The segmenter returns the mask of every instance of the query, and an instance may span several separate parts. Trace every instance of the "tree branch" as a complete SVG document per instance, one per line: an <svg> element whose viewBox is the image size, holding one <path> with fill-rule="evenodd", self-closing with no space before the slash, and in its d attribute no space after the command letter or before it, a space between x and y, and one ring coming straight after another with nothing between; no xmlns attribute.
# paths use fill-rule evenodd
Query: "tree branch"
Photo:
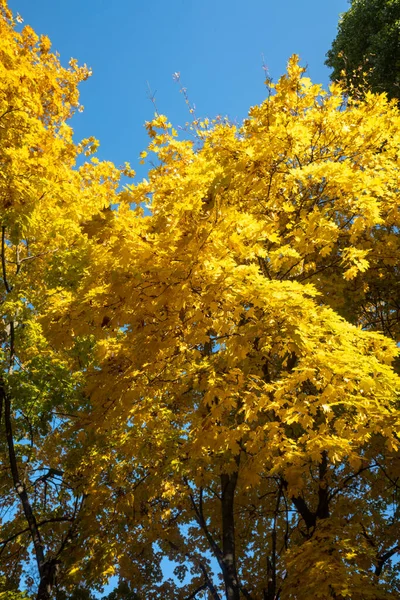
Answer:
<svg viewBox="0 0 400 600"><path fill-rule="evenodd" d="M207 583L205 583L199 587L186 598L186 600L190 600L194 599L199 592L203 591L208 588L208 587Z"/></svg>
<svg viewBox="0 0 400 600"><path fill-rule="evenodd" d="M385 563L388 560L395 554L399 552L400 552L400 546L398 545L393 548L382 555L378 556L377 559L377 564L375 570L375 574L378 578L380 576Z"/></svg>
<svg viewBox="0 0 400 600"><path fill-rule="evenodd" d="M8 283L7 278L6 268L5 249L5 235L6 227L2 225L1 244L1 256L2 272L3 282L7 293L11 293L11 289Z"/></svg>
<svg viewBox="0 0 400 600"><path fill-rule="evenodd" d="M25 486L20 480L14 444L11 415L11 402L9 397L4 388L4 384L0 382L0 392L5 408L5 421L6 435L11 472L15 489L21 501L24 513L31 536L34 547L36 559L40 575L42 575L44 562L44 556L43 545L38 526L29 499Z"/></svg>
<svg viewBox="0 0 400 600"><path fill-rule="evenodd" d="M316 521L316 514L309 509L304 499L300 496L295 497L291 495L290 499L293 503L296 509L305 522L307 529L311 529L315 527ZM284 489L287 490L288 486L288 482L282 478L282 484Z"/></svg>
<svg viewBox="0 0 400 600"><path fill-rule="evenodd" d="M205 567L201 561L194 556L187 552L183 552L184 556L185 556L199 567L204 577L206 586L209 590L213 600L221 600L220 596L217 591L209 576ZM168 540L169 545L178 552L181 552L180 548L172 541ZM197 594L200 590L200 587L196 592Z"/></svg>
<svg viewBox="0 0 400 600"><path fill-rule="evenodd" d="M192 494L189 492L189 497L193 508L196 515L196 518L205 535L208 542L219 564L222 568L221 564L222 558L222 552L218 545L213 538L208 529L204 516L202 508L202 488L200 488L200 498L199 509L197 506Z"/></svg>

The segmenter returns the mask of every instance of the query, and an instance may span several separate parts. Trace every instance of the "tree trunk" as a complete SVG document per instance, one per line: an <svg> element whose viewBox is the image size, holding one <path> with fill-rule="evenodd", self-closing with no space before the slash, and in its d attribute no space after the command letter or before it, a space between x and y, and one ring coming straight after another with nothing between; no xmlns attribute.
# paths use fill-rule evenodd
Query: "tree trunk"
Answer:
<svg viewBox="0 0 400 600"><path fill-rule="evenodd" d="M51 598L53 587L54 587L56 578L59 568L60 561L54 559L44 563L42 567L41 574L41 578L38 590L36 597L36 600L50 600Z"/></svg>
<svg viewBox="0 0 400 600"><path fill-rule="evenodd" d="M11 408L11 401L9 396L5 390L4 383L0 382L0 406L4 406L5 427L10 467L15 490L19 497L22 505L26 521L28 525L34 548L36 560L40 577L40 582L36 598L36 600L50 600L56 574L58 569L59 561L51 561L45 562L43 544L35 516L24 483L20 481L19 472L15 450L13 434Z"/></svg>
<svg viewBox="0 0 400 600"><path fill-rule="evenodd" d="M221 500L222 516L222 567L227 600L240 600L240 591L236 567L235 544L234 503L234 497L238 474L239 473L235 472L231 474L221 474L221 480L222 496Z"/></svg>

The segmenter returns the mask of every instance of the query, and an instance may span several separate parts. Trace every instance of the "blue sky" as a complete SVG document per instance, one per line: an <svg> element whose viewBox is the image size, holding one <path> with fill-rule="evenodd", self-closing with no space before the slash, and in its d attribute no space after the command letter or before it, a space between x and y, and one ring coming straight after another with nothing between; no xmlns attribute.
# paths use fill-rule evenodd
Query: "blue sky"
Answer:
<svg viewBox="0 0 400 600"><path fill-rule="evenodd" d="M93 68L93 77L81 85L81 100L85 107L84 113L76 116L72 122L77 140L93 135L100 140L99 158L113 161L117 166L129 161L140 177L145 176L145 167L139 167L138 155L148 144L143 122L152 118L155 109L148 97L147 81L156 97L158 111L168 116L175 126L183 125L189 116L178 85L172 80L172 74L178 71L199 116L212 118L219 114L240 120L245 117L250 106L262 101L265 97L264 74L262 67L262 54L274 81L284 72L287 60L292 53L299 53L303 65L308 65L309 73L314 82L328 84L329 71L324 65L325 55L335 35L339 14L349 8L347 0L163 0L82 0L9 0L10 7L38 32L48 35L65 65L71 56Z"/></svg>

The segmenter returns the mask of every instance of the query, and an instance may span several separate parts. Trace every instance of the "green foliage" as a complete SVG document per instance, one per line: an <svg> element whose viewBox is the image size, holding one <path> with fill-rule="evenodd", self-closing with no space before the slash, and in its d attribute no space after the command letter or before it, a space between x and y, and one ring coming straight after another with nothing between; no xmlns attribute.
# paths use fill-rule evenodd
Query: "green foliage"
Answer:
<svg viewBox="0 0 400 600"><path fill-rule="evenodd" d="M133 591L131 589L128 583L124 581L120 581L116 588L108 594L101 597L101 600L139 600L139 596ZM61 590L56 592L55 600L97 600L99 597L94 595L91 589L83 587L76 587L72 592L68 592ZM15 596L15 600L21 600L27 596ZM0 600L4 600L3 599L0 592ZM14 600L12 596L9 600Z"/></svg>
<svg viewBox="0 0 400 600"><path fill-rule="evenodd" d="M55 600L95 600L95 597L90 590L91 589L86 589L82 587L79 587L72 591L73 592L68 593L64 591L59 591L56 593Z"/></svg>
<svg viewBox="0 0 400 600"><path fill-rule="evenodd" d="M127 582L121 581L117 587L108 595L102 598L102 600L139 600L139 596L132 590Z"/></svg>
<svg viewBox="0 0 400 600"><path fill-rule="evenodd" d="M376 93L386 92L389 98L400 98L400 0L352 0L350 9L341 16L338 27L338 34L327 54L326 64L333 69L331 76L332 81L345 80L347 88L351 92L361 87L364 81L372 91Z"/></svg>
<svg viewBox="0 0 400 600"><path fill-rule="evenodd" d="M29 600L28 594L24 591L22 592L15 589L15 586L11 585L11 581L8 581L6 577L0 577L0 600Z"/></svg>
<svg viewBox="0 0 400 600"><path fill-rule="evenodd" d="M25 592L17 591L7 591L5 592L0 592L0 600L28 600L28 597Z"/></svg>

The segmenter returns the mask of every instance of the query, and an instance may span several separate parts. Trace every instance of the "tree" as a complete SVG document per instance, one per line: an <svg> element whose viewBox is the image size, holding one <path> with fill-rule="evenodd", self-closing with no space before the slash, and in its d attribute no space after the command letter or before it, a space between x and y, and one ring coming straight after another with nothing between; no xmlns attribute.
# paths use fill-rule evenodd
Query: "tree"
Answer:
<svg viewBox="0 0 400 600"><path fill-rule="evenodd" d="M82 451L71 460L69 476L83 475L87 492L83 515L87 560L71 570L70 577L95 581L103 572L117 573L145 598L281 599L332 598L359 600L397 597L400 590L397 557L400 548L397 500L399 469L399 380L392 366L398 350L399 169L400 119L398 109L381 95L366 94L364 100L344 99L342 87L332 84L329 94L311 83L294 57L265 102L253 108L241 128L224 121L193 123L194 140L180 141L165 117L158 116L147 126L151 140L149 148L160 160L146 180L121 192L119 209L92 231L91 261L97 268L86 272L75 295L69 297L53 296L42 322L46 336L72 346L75 339L67 333L95 338L94 360L87 372L86 401L75 424L66 424L65 439L80 435ZM176 579L163 580L162 561L166 555L177 563Z"/></svg>
<svg viewBox="0 0 400 600"><path fill-rule="evenodd" d="M399 99L400 95L399 78L400 56L400 0L352 0L350 9L341 16L338 27L338 33L327 55L326 65L333 69L331 76L332 81L344 80L349 91L362 87L366 84L375 93L387 93L389 98Z"/></svg>
<svg viewBox="0 0 400 600"><path fill-rule="evenodd" d="M85 367L84 361L90 360L90 340L79 340L74 354L57 354L43 334L39 319L49 285L56 295L72 293L79 279L79 273L88 266L85 260L85 248L89 244L84 224L95 217L102 218L114 197L120 173L110 163L87 162L79 168L74 167L80 153L90 155L97 145L94 139L88 139L77 145L72 142L72 130L66 122L79 107L77 85L91 74L86 67L79 67L73 59L68 68L62 68L57 57L50 52L50 41L44 36L39 39L28 25L19 34L15 28L16 23L4 0L0 1L0 269L0 353L1 491L2 536L0 541L1 573L4 577L4 594L11 598L33 553L37 566L37 577L28 577L27 582L37 586L37 600L50 598L64 556L72 551L81 508L85 497L79 481L65 479L61 457L65 450L54 443L48 452L43 443L52 432L54 440L59 424L71 414L76 403L82 403L82 372Z"/></svg>
<svg viewBox="0 0 400 600"><path fill-rule="evenodd" d="M224 120L192 123L193 140L181 140L163 115L147 124L151 151L159 161L145 180L117 194L119 172L109 163L88 162L77 169L76 157L95 142L75 146L66 121L78 106L77 85L88 73L74 64L63 70L45 38L38 40L29 27L18 34L3 0L1 32L0 160L2 325L1 397L4 428L1 481L6 515L0 542L4 592L16 593L34 552L38 576L30 588L36 599L89 596L115 574L120 582L112 597L291 600L322 599L359 600L397 598L400 590L399 573L399 378L394 368L399 338L399 111L383 95L344 99L343 88L333 83L328 94L306 77L295 56L289 61L287 74L268 89L268 100L253 108L240 128ZM165 556L176 563L174 578L162 574Z"/></svg>
<svg viewBox="0 0 400 600"><path fill-rule="evenodd" d="M103 596L101 600L137 600L138 596L133 592L131 590L129 585L125 582L119 582L119 583L114 589L114 590L105 596ZM96 598L88 588L75 588L75 589L67 594L66 592L61 590L56 593L56 600L96 600Z"/></svg>

